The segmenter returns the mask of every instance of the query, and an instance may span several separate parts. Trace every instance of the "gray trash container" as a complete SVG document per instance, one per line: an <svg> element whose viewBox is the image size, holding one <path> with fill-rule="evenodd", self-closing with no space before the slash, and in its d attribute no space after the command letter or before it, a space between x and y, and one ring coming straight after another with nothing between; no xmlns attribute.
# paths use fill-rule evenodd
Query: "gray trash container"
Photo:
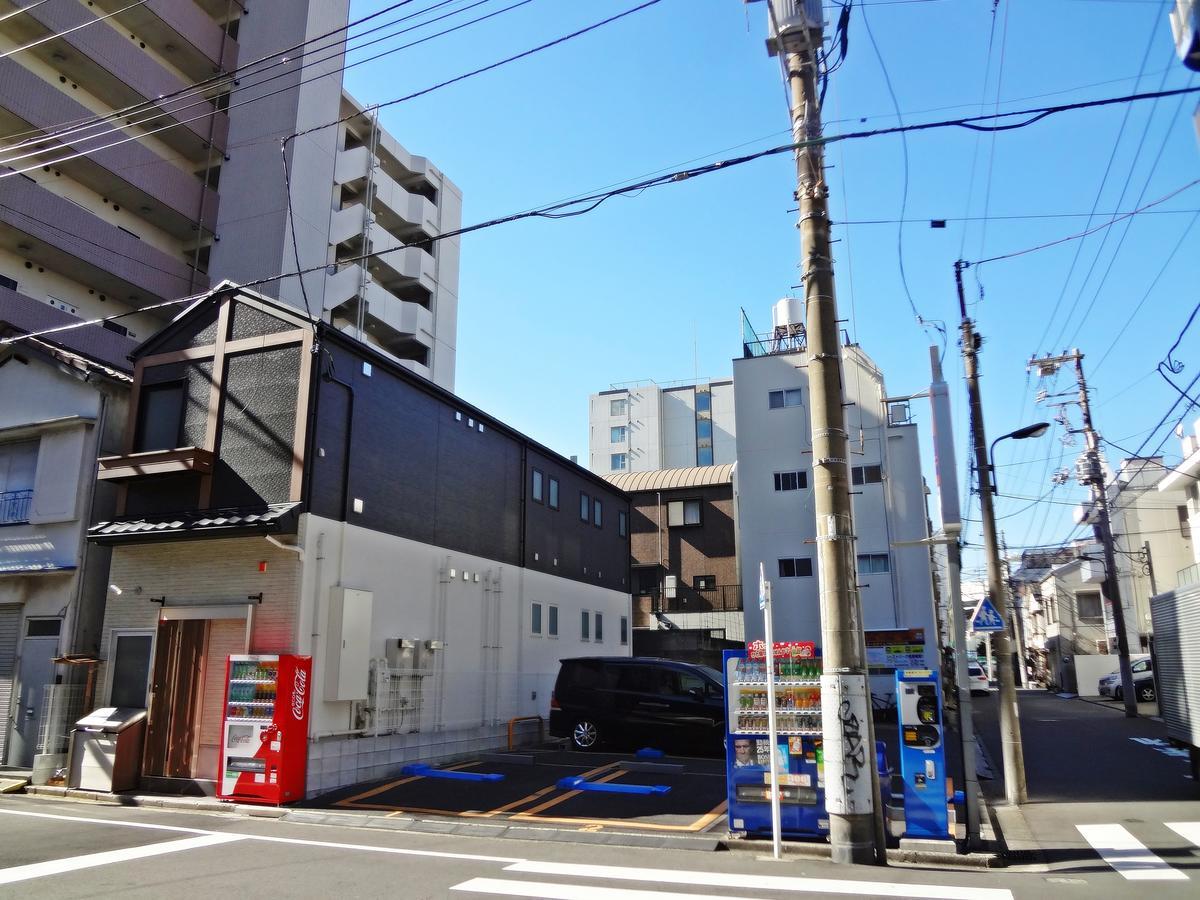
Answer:
<svg viewBox="0 0 1200 900"><path fill-rule="evenodd" d="M99 708L77 722L72 736L68 783L68 787L111 792L135 789L139 781L146 715L146 709L121 707Z"/></svg>

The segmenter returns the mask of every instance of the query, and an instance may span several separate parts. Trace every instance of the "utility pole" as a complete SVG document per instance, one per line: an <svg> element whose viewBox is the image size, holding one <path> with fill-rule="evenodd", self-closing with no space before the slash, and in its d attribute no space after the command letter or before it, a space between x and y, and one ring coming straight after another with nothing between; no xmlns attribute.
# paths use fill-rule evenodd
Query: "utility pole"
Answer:
<svg viewBox="0 0 1200 900"><path fill-rule="evenodd" d="M817 0L802 2L769 1L769 50L783 56L796 154L802 281L806 306L807 354L813 469L813 489L823 654L822 711L826 795L832 858L836 863L885 864L883 808L880 800L867 662L856 566L842 382L842 365L831 253L818 88L818 56L823 40L822 9Z"/></svg>
<svg viewBox="0 0 1200 900"><path fill-rule="evenodd" d="M1096 517L1093 527L1094 537L1103 547L1104 579L1102 583L1102 594L1112 605L1113 624L1117 640L1125 716L1132 718L1137 717L1137 700L1133 682L1128 640L1116 562L1105 478L1100 454L1099 437L1094 428L1090 410L1089 394L1082 364L1083 354L1076 348L1069 353L1030 360L1030 367L1036 367L1041 375L1053 374L1064 363L1073 363L1078 387L1078 398L1086 444L1078 475L1080 482L1089 488Z"/></svg>
<svg viewBox="0 0 1200 900"><path fill-rule="evenodd" d="M1019 684L1021 688L1028 688L1027 677L1022 599L1018 591L1014 589L1007 549L1006 541L1002 532L1000 536L1003 579L1007 593L1005 598L1011 598L1011 624L1013 631L1012 638L1016 646L1017 667Z"/></svg>
<svg viewBox="0 0 1200 900"><path fill-rule="evenodd" d="M962 350L970 404L973 445L978 481L983 537L987 566L988 593L992 603L1006 624L1009 620L996 529L990 463L986 439L980 391L977 353L981 342L967 313L962 278L967 263L959 259L955 264L955 277L961 316ZM1025 771L1010 640L1008 628L993 632L999 663L999 679L1000 730L1006 798L1010 804L1024 804L1027 799Z"/></svg>

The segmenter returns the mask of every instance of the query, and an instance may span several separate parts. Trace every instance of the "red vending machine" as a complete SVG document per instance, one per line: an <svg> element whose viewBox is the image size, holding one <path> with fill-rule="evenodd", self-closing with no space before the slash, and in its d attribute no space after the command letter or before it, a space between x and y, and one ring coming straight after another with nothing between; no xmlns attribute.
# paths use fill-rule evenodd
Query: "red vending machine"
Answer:
<svg viewBox="0 0 1200 900"><path fill-rule="evenodd" d="M291 655L236 655L228 657L221 761L217 792L219 798L233 801L279 805L302 799L305 793L309 707L310 703L311 657Z"/></svg>

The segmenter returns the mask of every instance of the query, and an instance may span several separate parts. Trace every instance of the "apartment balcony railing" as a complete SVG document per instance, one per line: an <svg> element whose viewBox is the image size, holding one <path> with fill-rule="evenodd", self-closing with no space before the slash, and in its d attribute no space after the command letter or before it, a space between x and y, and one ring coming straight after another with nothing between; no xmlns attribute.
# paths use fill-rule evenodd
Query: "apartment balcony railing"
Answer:
<svg viewBox="0 0 1200 900"><path fill-rule="evenodd" d="M27 522L32 498L33 490L0 491L0 524L14 524Z"/></svg>
<svg viewBox="0 0 1200 900"><path fill-rule="evenodd" d="M710 589L699 589L681 586L677 589L676 596L672 598L665 597L657 590L651 594L651 610L656 613L687 612L730 612L742 610L742 596L740 584L716 586Z"/></svg>
<svg viewBox="0 0 1200 900"><path fill-rule="evenodd" d="M1177 586L1182 587L1188 585L1200 583L1200 563L1196 563L1178 571L1177 576Z"/></svg>

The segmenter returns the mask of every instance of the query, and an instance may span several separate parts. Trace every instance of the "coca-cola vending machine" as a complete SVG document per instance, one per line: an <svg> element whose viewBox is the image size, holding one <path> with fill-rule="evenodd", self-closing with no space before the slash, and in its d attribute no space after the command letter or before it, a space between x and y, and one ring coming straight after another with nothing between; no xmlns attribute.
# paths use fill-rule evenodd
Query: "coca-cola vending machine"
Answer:
<svg viewBox="0 0 1200 900"><path fill-rule="evenodd" d="M279 805L303 799L305 791L308 723L310 702L311 657L292 655L234 655L228 657L223 728L223 741L217 792L219 798L233 801Z"/></svg>

